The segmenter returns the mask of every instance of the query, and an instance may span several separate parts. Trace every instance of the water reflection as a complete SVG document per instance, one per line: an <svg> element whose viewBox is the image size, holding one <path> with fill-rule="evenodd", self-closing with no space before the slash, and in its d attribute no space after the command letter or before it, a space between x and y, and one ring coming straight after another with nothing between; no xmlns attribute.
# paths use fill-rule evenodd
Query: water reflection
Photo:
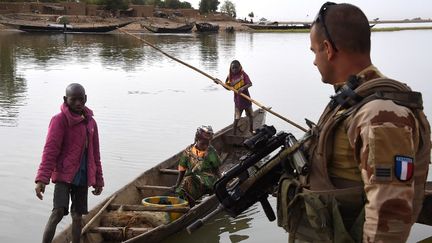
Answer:
<svg viewBox="0 0 432 243"><path fill-rule="evenodd" d="M233 58L234 55L235 57L236 43L236 34L234 33L224 33L226 34L221 34L219 37L220 46L221 52L220 50L220 55L223 55L223 58L229 60Z"/></svg>
<svg viewBox="0 0 432 243"><path fill-rule="evenodd" d="M94 61L100 61L102 65L106 65L120 68L127 71L133 69L137 66L142 64L144 59L152 60L152 58L145 58L145 52L143 52L142 45L133 39L120 35L79 35L39 34L35 34L21 33L18 41L22 51L16 54L21 57L32 58L31 63L35 63L38 68L49 68L56 65L61 62L65 62L70 64L77 63L90 63Z"/></svg>
<svg viewBox="0 0 432 243"><path fill-rule="evenodd" d="M251 222L253 218L253 215L257 213L259 209L257 204L256 204L235 218L230 217L224 213L217 215L215 219L207 223L201 228L190 235L184 230L176 234L164 241L164 243L184 242L195 243L209 243L230 242L234 243L243 241L249 239L249 233L245 232L241 232L248 229L251 227Z"/></svg>
<svg viewBox="0 0 432 243"><path fill-rule="evenodd" d="M26 78L19 73L25 73L26 70L63 70L65 65L72 65L77 64L86 66L90 68L91 64L97 63L107 69L119 69L128 72L160 65L166 65L160 60L167 60L159 53L142 42L127 35L115 34L87 35L53 34L47 34L12 32L12 33L0 33L0 126L16 126L19 108L24 105L26 94ZM183 60L189 60L192 56L196 56L192 47L199 48L194 44L198 41L193 35L145 35L144 38L148 41L155 44L163 50ZM217 56L216 39L202 40L207 44L209 52L202 60L207 63L211 63Z"/></svg>
<svg viewBox="0 0 432 243"><path fill-rule="evenodd" d="M208 69L213 69L218 66L218 45L217 41L218 35L215 33L202 33L198 35L200 42L199 48L200 50L200 61L202 65Z"/></svg>
<svg viewBox="0 0 432 243"><path fill-rule="evenodd" d="M17 73L17 66L16 64L17 60L15 53L18 49L15 43L15 38L7 38L12 36L7 35L2 38L0 35L0 126L17 126L19 107L23 105L25 101L26 85L26 80Z"/></svg>

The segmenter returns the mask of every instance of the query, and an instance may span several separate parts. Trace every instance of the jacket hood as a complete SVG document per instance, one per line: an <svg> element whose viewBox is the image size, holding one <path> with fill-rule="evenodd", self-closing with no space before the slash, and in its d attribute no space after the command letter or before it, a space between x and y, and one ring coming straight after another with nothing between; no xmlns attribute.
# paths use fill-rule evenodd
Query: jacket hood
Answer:
<svg viewBox="0 0 432 243"><path fill-rule="evenodd" d="M60 108L62 113L66 116L68 123L69 126L72 126L77 124L81 122L86 119L88 119L93 116L93 111L91 110L86 106L84 106L84 117L76 114L72 113L69 108L65 103L62 103L61 107Z"/></svg>

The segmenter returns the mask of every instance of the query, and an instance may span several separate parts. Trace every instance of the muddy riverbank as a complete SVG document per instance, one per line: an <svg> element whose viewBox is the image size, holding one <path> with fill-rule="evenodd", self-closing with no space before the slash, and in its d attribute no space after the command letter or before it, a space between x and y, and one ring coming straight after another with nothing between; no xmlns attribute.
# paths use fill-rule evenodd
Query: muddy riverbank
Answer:
<svg viewBox="0 0 432 243"><path fill-rule="evenodd" d="M94 16L66 16L70 24L74 26L94 26L112 24L133 21L132 23L122 28L124 30L134 32L149 32L144 27L144 25L155 25L172 26L184 23L188 23L195 22L195 23L206 22L220 26L220 31L223 31L228 28L232 28L236 31L252 31L252 29L239 22L233 21L216 21L181 17L171 18L145 17L134 17L112 18L105 18ZM17 21L22 21L35 24L49 24L56 23L56 19L60 16L56 15L26 14L10 14L6 15L0 15L0 22L6 20L10 22ZM12 28L5 25L0 24L0 30L6 30Z"/></svg>

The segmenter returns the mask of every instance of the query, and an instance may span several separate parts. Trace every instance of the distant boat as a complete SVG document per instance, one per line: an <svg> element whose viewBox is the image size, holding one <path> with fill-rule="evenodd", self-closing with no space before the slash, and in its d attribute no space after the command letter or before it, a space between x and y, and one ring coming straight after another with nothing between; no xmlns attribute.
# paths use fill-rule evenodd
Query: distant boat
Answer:
<svg viewBox="0 0 432 243"><path fill-rule="evenodd" d="M57 33L102 33L112 31L125 26L135 21L130 21L117 24L99 25L91 25L93 26L86 25L78 26L67 24L48 24L26 23L22 21L6 21L0 21L0 25L1 24L15 28L22 31L29 32L34 32Z"/></svg>
<svg viewBox="0 0 432 243"><path fill-rule="evenodd" d="M225 28L225 32L229 33L233 33L235 30L233 26L230 26Z"/></svg>
<svg viewBox="0 0 432 243"><path fill-rule="evenodd" d="M274 23L264 24L243 24L243 25L256 30L280 30L299 29L310 29L311 25L312 24L307 23L301 24L280 24L277 22L272 22Z"/></svg>
<svg viewBox="0 0 432 243"><path fill-rule="evenodd" d="M155 33L186 33L191 32L192 28L194 27L195 23L188 23L188 24L172 26L166 25L152 25L154 24L147 25L143 24L142 26L146 28L148 30Z"/></svg>
<svg viewBox="0 0 432 243"><path fill-rule="evenodd" d="M196 23L195 25L198 32L218 32L219 30L219 25L215 25L210 23Z"/></svg>

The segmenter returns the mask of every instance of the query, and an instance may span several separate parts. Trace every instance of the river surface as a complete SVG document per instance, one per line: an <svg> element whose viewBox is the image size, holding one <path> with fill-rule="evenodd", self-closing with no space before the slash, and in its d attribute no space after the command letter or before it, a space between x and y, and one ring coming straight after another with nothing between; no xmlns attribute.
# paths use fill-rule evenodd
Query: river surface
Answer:
<svg viewBox="0 0 432 243"><path fill-rule="evenodd" d="M102 159L106 186L100 197L89 195L89 207L93 206L144 171L183 149L192 142L195 130L200 125L211 125L217 131L233 121L233 101L232 94L202 75L164 56L130 36L118 34L88 35L66 35L32 34L16 32L0 32L0 183L2 190L0 197L0 242L40 242L44 226L52 208L53 185L48 185L43 201L38 200L34 193L34 179L39 163L50 118L59 111L65 87L70 83L77 82L85 86L88 97L88 105L94 112L99 127ZM221 80L225 80L232 59L239 59L254 84L250 90L252 98L276 112L305 127L304 118L316 121L332 93L332 87L321 83L319 73L313 65L313 56L309 48L309 35L304 33L244 33L209 35L194 34L168 35L142 34L143 38L165 51ZM431 118L432 91L431 76L432 30L412 30L406 31L372 33L372 61L387 76L406 82L414 89L423 92L425 112ZM190 237L183 232L168 242L287 242L287 234L273 222L269 223L260 206L256 205L235 219L221 215ZM275 125L277 129L292 132L300 138L302 132L280 119L268 113L267 124ZM415 224L408 242L415 242L431 235L432 228ZM68 216L59 224L57 232L64 228L71 222ZM270 200L275 208L275 198Z"/></svg>

